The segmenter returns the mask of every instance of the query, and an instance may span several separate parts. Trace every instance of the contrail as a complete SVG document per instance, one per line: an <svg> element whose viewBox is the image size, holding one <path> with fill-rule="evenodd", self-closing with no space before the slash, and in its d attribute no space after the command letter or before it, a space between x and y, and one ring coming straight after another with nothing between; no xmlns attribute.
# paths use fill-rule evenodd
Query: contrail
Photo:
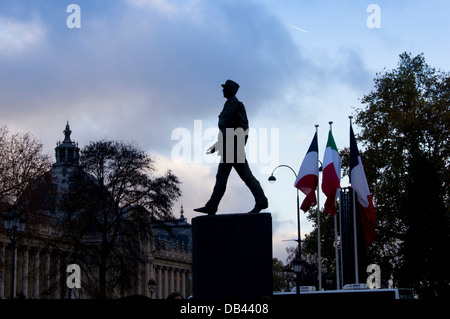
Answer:
<svg viewBox="0 0 450 319"><path fill-rule="evenodd" d="M291 27L299 31L306 33L307 33L309 32L296 26L289 24L285 24L288 25L290 27Z"/></svg>

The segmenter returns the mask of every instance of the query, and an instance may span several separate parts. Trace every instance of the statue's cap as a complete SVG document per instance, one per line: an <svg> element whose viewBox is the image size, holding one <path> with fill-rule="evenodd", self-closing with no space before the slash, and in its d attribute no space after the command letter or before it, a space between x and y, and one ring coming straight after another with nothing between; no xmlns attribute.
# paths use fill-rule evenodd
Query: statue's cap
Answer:
<svg viewBox="0 0 450 319"><path fill-rule="evenodd" d="M237 92L240 86L239 85L239 84L231 80L226 80L225 84L222 84L222 87L231 87L236 92Z"/></svg>

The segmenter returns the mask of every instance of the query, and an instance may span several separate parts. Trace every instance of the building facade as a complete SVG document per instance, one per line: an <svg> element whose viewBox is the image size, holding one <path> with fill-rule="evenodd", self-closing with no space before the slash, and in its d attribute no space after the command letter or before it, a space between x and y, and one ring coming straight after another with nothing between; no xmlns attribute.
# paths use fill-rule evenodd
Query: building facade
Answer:
<svg viewBox="0 0 450 319"><path fill-rule="evenodd" d="M77 289L69 282L73 276L73 272L67 270L71 262L67 244L52 243L52 239L58 236L58 228L53 227L57 222L63 207L59 202L67 192L83 191L83 181L92 180L92 176L82 171L79 165L79 147L70 138L71 132L68 122L64 131L64 142L58 142L55 151L56 161L51 170L43 175L29 190L24 200L38 203L40 214L47 217L47 223L40 223L36 220L27 222L26 230L20 237L14 250L11 241L10 234L0 224L0 298L34 298L38 299L47 298L55 299L66 298L92 298L83 284ZM185 297L191 296L192 258L190 225L184 217L181 207L181 217L170 223L163 223L164 227L155 226L152 230L154 235L151 240L141 240L140 247L143 262L139 263L127 288L114 290L109 297L118 298L133 295L141 295L161 299L165 298L172 292L179 292ZM150 293L148 283L152 279L157 283L154 292ZM81 269L80 278L82 284L86 275ZM169 233L164 233L163 229L174 229Z"/></svg>

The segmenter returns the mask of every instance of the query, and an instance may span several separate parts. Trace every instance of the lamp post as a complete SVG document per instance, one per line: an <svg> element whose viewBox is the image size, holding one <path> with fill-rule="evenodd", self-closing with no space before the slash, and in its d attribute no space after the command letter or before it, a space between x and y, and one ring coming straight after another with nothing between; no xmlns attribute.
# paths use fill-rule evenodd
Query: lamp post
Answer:
<svg viewBox="0 0 450 319"><path fill-rule="evenodd" d="M302 269L302 262L300 257L298 256L296 256L293 261L293 270L296 275L296 294L299 295L300 293L300 277Z"/></svg>
<svg viewBox="0 0 450 319"><path fill-rule="evenodd" d="M150 298L152 299L153 294L155 291L157 283L156 282L153 278L148 281L148 289L150 293Z"/></svg>
<svg viewBox="0 0 450 319"><path fill-rule="evenodd" d="M14 299L15 286L16 250L16 245L20 239L21 235L25 229L25 218L17 211L12 211L4 215L4 229L9 232L9 236L11 241L12 247L12 255L11 278L11 283L10 298Z"/></svg>
<svg viewBox="0 0 450 319"><path fill-rule="evenodd" d="M298 250L296 256L294 260L294 271L296 274L296 291L297 297L300 293L300 286L301 264L301 241L300 220L300 216L299 193L299 189L297 189L297 215L298 237ZM290 169L293 173L295 177L295 179L297 179L297 175L294 170L290 166L286 165L277 165L279 166L275 167L271 174L271 175L268 179L269 183L274 183L276 180L275 176L273 175L276 170L281 167L285 167Z"/></svg>

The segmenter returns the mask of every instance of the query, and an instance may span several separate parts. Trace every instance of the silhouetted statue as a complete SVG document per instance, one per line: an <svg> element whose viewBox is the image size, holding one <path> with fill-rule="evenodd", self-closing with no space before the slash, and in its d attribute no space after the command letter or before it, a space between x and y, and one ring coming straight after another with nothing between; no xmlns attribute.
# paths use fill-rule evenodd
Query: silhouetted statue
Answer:
<svg viewBox="0 0 450 319"><path fill-rule="evenodd" d="M245 156L245 146L248 136L248 121L244 105L235 96L239 88L238 84L231 80L227 80L225 84L222 84L224 96L227 100L219 117L218 125L219 129L219 134L218 141L206 152L209 154L217 152L221 157L216 177L216 182L211 197L204 207L194 209L194 211L204 213L210 215L215 215L221 199L225 193L227 181L233 166L240 177L250 189L255 199L255 207L248 213L258 213L263 209L268 208L268 201L258 181L252 174Z"/></svg>

